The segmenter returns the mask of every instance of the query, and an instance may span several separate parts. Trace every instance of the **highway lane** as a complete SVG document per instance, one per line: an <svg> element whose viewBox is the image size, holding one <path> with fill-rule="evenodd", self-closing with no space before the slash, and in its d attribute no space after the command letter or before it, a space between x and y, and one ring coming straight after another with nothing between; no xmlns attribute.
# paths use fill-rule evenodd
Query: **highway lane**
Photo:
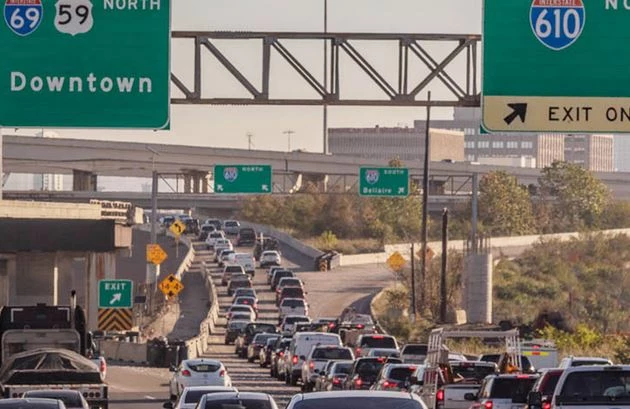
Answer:
<svg viewBox="0 0 630 409"><path fill-rule="evenodd" d="M110 409L132 409L136 408L147 409L159 409L168 398L168 381L171 375L167 368L155 368L131 366L117 366L109 365L108 369L107 382L109 385Z"/></svg>

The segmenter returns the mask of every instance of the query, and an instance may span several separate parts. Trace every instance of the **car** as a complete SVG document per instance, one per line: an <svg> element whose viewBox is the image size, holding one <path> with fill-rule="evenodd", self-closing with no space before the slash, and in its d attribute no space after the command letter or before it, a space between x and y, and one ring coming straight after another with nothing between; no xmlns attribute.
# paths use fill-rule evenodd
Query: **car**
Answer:
<svg viewBox="0 0 630 409"><path fill-rule="evenodd" d="M246 296L239 296L234 300L233 304L236 305L248 305L252 306L252 307L257 314L258 312L258 302L256 297Z"/></svg>
<svg viewBox="0 0 630 409"><path fill-rule="evenodd" d="M226 312L226 318L228 321L231 320L233 314L237 313L238 312L245 312L250 314L254 316L256 316L256 314L252 306L248 305L236 305L232 304L234 305L229 306L227 311Z"/></svg>
<svg viewBox="0 0 630 409"><path fill-rule="evenodd" d="M225 239L225 233L222 231L214 231L209 233L208 233L207 237L205 241L207 249L210 250L214 250L214 248L215 244L218 239Z"/></svg>
<svg viewBox="0 0 630 409"><path fill-rule="evenodd" d="M280 334L274 333L257 333L247 347L247 352L246 357L248 362L253 362L257 359L259 359L261 349L265 347L267 340L272 339L276 339L280 338Z"/></svg>
<svg viewBox="0 0 630 409"><path fill-rule="evenodd" d="M238 246L254 246L257 239L255 230L253 228L245 227L241 227L238 232L236 240Z"/></svg>
<svg viewBox="0 0 630 409"><path fill-rule="evenodd" d="M288 277L295 277L295 273L293 271L286 269L277 269L279 270L274 270L270 283L272 291L276 291L277 286L281 278Z"/></svg>
<svg viewBox="0 0 630 409"><path fill-rule="evenodd" d="M264 368L271 364L272 351L277 342L282 337L278 336L276 337L267 339L265 345L260 349L259 356L259 364L261 368Z"/></svg>
<svg viewBox="0 0 630 409"><path fill-rule="evenodd" d="M302 393L294 395L285 409L353 409L379 409L383 408L392 409L428 409L422 400L417 396L409 393L382 391L335 391L333 392L326 392Z"/></svg>
<svg viewBox="0 0 630 409"><path fill-rule="evenodd" d="M224 345L228 345L234 342L238 336L244 329L249 322L252 322L249 320L239 320L235 319L228 322L225 333L224 340ZM239 313L234 315L240 315Z"/></svg>
<svg viewBox="0 0 630 409"><path fill-rule="evenodd" d="M382 367L388 363L402 363L402 360L398 358L374 357L363 357L355 359L352 369L344 384L344 389L351 390L370 389L375 382Z"/></svg>
<svg viewBox="0 0 630 409"><path fill-rule="evenodd" d="M488 375L483 381L477 394L467 393L464 398L473 402L470 409L524 409L527 403L528 396L539 375L529 374L500 374L498 375Z"/></svg>
<svg viewBox="0 0 630 409"><path fill-rule="evenodd" d="M227 264L235 264L234 260L235 250L223 249L220 254L220 256L218 260L218 263L219 267L224 267L226 263Z"/></svg>
<svg viewBox="0 0 630 409"><path fill-rule="evenodd" d="M279 280L279 281L276 287L276 298L283 288L288 287L297 287L304 288L304 284L303 284L302 280L296 277L284 277Z"/></svg>
<svg viewBox="0 0 630 409"><path fill-rule="evenodd" d="M558 367L564 369L571 367L581 366L598 365L614 365L610 359L601 357L585 357L569 356L562 359Z"/></svg>
<svg viewBox="0 0 630 409"><path fill-rule="evenodd" d="M67 409L90 409L90 406L79 390L46 389L43 389L41 390L33 390L25 392L22 396L24 398L37 398L54 399L62 401Z"/></svg>
<svg viewBox="0 0 630 409"><path fill-rule="evenodd" d="M252 288L253 284L251 280L250 280L248 276L243 276L237 275L239 276L233 276L229 281L227 288L227 292L229 296L233 296L235 291L242 288Z"/></svg>
<svg viewBox="0 0 630 409"><path fill-rule="evenodd" d="M234 220L225 220L223 223L223 232L224 230L227 235L237 235L240 229L240 224L238 221Z"/></svg>
<svg viewBox="0 0 630 409"><path fill-rule="evenodd" d="M267 283L270 284L274 273L278 270L282 270L286 268L279 266L271 266L267 271Z"/></svg>
<svg viewBox="0 0 630 409"><path fill-rule="evenodd" d="M425 360L428 348L428 344L412 343L407 343L401 350L401 357L405 363L412 363L423 364Z"/></svg>
<svg viewBox="0 0 630 409"><path fill-rule="evenodd" d="M284 372L283 367L281 371L284 360L283 359L287 349L289 347L292 338L287 337L283 337L276 340L276 342L273 347L271 351L270 368L270 376L279 378L279 380L283 380Z"/></svg>
<svg viewBox="0 0 630 409"><path fill-rule="evenodd" d="M308 316L300 315L285 315L279 326L280 332L284 335L292 335L294 331L294 328L297 323L305 323L310 324L311 320Z"/></svg>
<svg viewBox="0 0 630 409"><path fill-rule="evenodd" d="M237 297L244 296L254 297L254 298L258 299L256 291L254 288L244 287L240 288L238 288L234 290L232 303L234 303L234 301Z"/></svg>
<svg viewBox="0 0 630 409"><path fill-rule="evenodd" d="M233 273L234 274L246 274L245 271L241 265L237 264L228 264L224 266L221 282L221 285L227 285Z"/></svg>
<svg viewBox="0 0 630 409"><path fill-rule="evenodd" d="M236 263L242 266L245 272L253 277L255 276L255 261L253 255L249 253L236 253L234 257Z"/></svg>
<svg viewBox="0 0 630 409"><path fill-rule="evenodd" d="M242 332L237 338L235 342L235 353L242 358L247 358L247 349L249 345L257 334L261 333L265 333L274 334L278 332L276 326L272 324L260 322L252 322L247 325Z"/></svg>
<svg viewBox="0 0 630 409"><path fill-rule="evenodd" d="M306 357L311 351L314 346L325 346L329 345L338 347L342 346L341 340L338 334L334 334L313 332L304 332L300 333L296 333L293 337L287 353L285 356L285 383L295 386L302 377L302 364L306 361Z"/></svg>
<svg viewBox="0 0 630 409"><path fill-rule="evenodd" d="M527 409L549 409L551 400L560 377L564 371L564 369L556 368L547 368L539 371L540 376L533 386L529 394L536 393L536 392L540 394L540 404L528 404Z"/></svg>
<svg viewBox="0 0 630 409"><path fill-rule="evenodd" d="M324 374L320 372L320 377L317 378L315 390L319 391L324 391L343 390L343 385L352 368L353 362L352 360L331 360L324 370Z"/></svg>
<svg viewBox="0 0 630 409"><path fill-rule="evenodd" d="M169 383L169 387L170 395L180 395L184 388L192 386L219 386L228 387L232 386L232 381L225 367L221 361L212 359L200 358L196 359L188 359L181 362L178 367L171 367L170 369L173 375Z"/></svg>
<svg viewBox="0 0 630 409"><path fill-rule="evenodd" d="M198 404L197 409L279 409L275 401L271 395L265 393L251 392L222 392L224 393L207 394L202 397Z"/></svg>
<svg viewBox="0 0 630 409"><path fill-rule="evenodd" d="M216 231L216 227L214 225L205 223L201 225L200 230L198 237L198 240L203 241L205 241L207 237L210 232Z"/></svg>
<svg viewBox="0 0 630 409"><path fill-rule="evenodd" d="M301 298L286 298L282 300L279 306L279 322L283 322L282 321L286 315L297 315L308 316L308 305L305 299Z"/></svg>
<svg viewBox="0 0 630 409"><path fill-rule="evenodd" d="M260 257L260 267L265 268L269 266L280 266L282 263L281 256L279 252L274 250L267 250L263 251Z"/></svg>
<svg viewBox="0 0 630 409"><path fill-rule="evenodd" d="M308 293L301 287L284 287L280 292L276 292L276 305L279 306L284 298L300 298L305 299Z"/></svg>
<svg viewBox="0 0 630 409"><path fill-rule="evenodd" d="M497 364L500 368L501 361L501 357L505 354L484 354L479 356L478 360L480 361L493 362ZM520 356L523 372L528 373L535 373L536 370L528 357L524 355ZM450 360L450 355L449 358Z"/></svg>
<svg viewBox="0 0 630 409"><path fill-rule="evenodd" d="M356 341L356 346L354 352L357 357L363 356L367 356L370 350L374 348L383 349L382 348L399 350L399 348L396 340L394 336L383 334L364 334L359 335Z"/></svg>
<svg viewBox="0 0 630 409"><path fill-rule="evenodd" d="M317 380L320 375L320 371L322 371L329 360L353 360L354 356L352 350L347 347L332 345L315 345L308 354L302 366L301 382L302 382L302 391L313 391Z"/></svg>
<svg viewBox="0 0 630 409"><path fill-rule="evenodd" d="M176 401L175 406L172 401L165 402L163 405L163 409L194 409L203 396L207 394L227 392L238 392L238 389L234 387L208 386L193 386L184 388L178 400L177 396L171 396L171 400Z"/></svg>
<svg viewBox="0 0 630 409"><path fill-rule="evenodd" d="M183 221L185 225L185 229L184 233L187 234L191 234L197 236L199 235L200 231L200 229L199 220L194 218L189 218L182 220Z"/></svg>
<svg viewBox="0 0 630 409"><path fill-rule="evenodd" d="M222 223L220 219L212 218L208 218L210 219L206 219L204 222L205 225L213 225L215 228L215 230L222 230Z"/></svg>
<svg viewBox="0 0 630 409"><path fill-rule="evenodd" d="M251 322L255 321L256 317L255 313L251 312L236 312L232 313L229 320L228 319L228 324L232 321L244 321Z"/></svg>
<svg viewBox="0 0 630 409"><path fill-rule="evenodd" d="M57 399L37 398L9 398L5 399L0 399L0 409L67 409L62 401Z"/></svg>
<svg viewBox="0 0 630 409"><path fill-rule="evenodd" d="M231 241L229 239L217 238L214 243L215 258L214 260L215 262L219 262L219 258L223 251L226 250L233 250L233 245Z"/></svg>
<svg viewBox="0 0 630 409"><path fill-rule="evenodd" d="M418 367L414 364L403 363L401 364L387 364L382 367L372 388L372 390L383 390L408 392L412 384L411 379Z"/></svg>

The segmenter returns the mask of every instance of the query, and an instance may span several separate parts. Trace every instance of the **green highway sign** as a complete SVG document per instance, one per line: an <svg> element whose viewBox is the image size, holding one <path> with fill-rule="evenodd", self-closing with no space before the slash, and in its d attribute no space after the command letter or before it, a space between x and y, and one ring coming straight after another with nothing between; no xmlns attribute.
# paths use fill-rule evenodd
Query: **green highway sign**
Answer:
<svg viewBox="0 0 630 409"><path fill-rule="evenodd" d="M360 169L359 194L363 196L408 196L409 192L409 173L407 168L386 168L362 167Z"/></svg>
<svg viewBox="0 0 630 409"><path fill-rule="evenodd" d="M98 308L133 308L133 283L131 280L113 279L106 279L104 280L99 280L98 285Z"/></svg>
<svg viewBox="0 0 630 409"><path fill-rule="evenodd" d="M630 13L627 0L484 0L483 43L483 90L482 94L483 126L490 131L595 132L630 132L630 55L627 51L630 40Z"/></svg>
<svg viewBox="0 0 630 409"><path fill-rule="evenodd" d="M216 165L214 168L214 192L221 194L236 194L240 193L261 194L268 194L272 193L272 170L270 165Z"/></svg>
<svg viewBox="0 0 630 409"><path fill-rule="evenodd" d="M3 19L0 23L0 93L0 127L111 128L131 128L164 129L169 127L170 91L170 0L0 0L0 5L3 9Z"/></svg>

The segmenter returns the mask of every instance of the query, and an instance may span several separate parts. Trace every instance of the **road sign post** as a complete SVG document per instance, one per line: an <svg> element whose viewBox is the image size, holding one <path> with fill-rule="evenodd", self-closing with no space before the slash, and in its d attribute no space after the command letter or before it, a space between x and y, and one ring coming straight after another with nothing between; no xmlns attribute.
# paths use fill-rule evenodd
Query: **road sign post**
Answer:
<svg viewBox="0 0 630 409"><path fill-rule="evenodd" d="M362 167L360 170L359 194L363 196L393 196L404 197L409 195L409 176L407 168L374 168Z"/></svg>
<svg viewBox="0 0 630 409"><path fill-rule="evenodd" d="M7 127L23 127L136 128L163 129L168 127L170 99L170 0L133 1L129 0L0 0L4 12L0 27L0 55L5 56L0 63L0 125Z"/></svg>
<svg viewBox="0 0 630 409"><path fill-rule="evenodd" d="M214 168L214 192L221 194L268 194L272 193L272 170L270 165L216 165Z"/></svg>
<svg viewBox="0 0 630 409"><path fill-rule="evenodd" d="M98 307L107 309L118 308L133 308L133 282L130 280L106 279L104 280L99 280Z"/></svg>
<svg viewBox="0 0 630 409"><path fill-rule="evenodd" d="M630 32L627 28L630 21L626 2L614 0L517 0L507 1L485 0L483 31L483 126L490 131L595 132L630 132L630 56L627 52L627 45L630 41Z"/></svg>

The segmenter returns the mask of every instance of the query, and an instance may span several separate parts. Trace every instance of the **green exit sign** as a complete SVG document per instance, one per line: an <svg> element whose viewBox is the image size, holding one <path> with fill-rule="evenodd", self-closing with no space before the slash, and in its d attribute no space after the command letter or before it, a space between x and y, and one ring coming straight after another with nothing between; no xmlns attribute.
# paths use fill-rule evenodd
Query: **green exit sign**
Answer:
<svg viewBox="0 0 630 409"><path fill-rule="evenodd" d="M131 280L113 279L107 279L105 280L99 280L98 305L99 308L133 308L133 283Z"/></svg>
<svg viewBox="0 0 630 409"><path fill-rule="evenodd" d="M214 168L214 192L220 194L237 194L241 193L248 194L268 194L272 193L272 170L270 165L216 165Z"/></svg>
<svg viewBox="0 0 630 409"><path fill-rule="evenodd" d="M407 168L387 168L361 167L360 172L359 194L362 196L391 196L406 197L409 193L409 174Z"/></svg>

